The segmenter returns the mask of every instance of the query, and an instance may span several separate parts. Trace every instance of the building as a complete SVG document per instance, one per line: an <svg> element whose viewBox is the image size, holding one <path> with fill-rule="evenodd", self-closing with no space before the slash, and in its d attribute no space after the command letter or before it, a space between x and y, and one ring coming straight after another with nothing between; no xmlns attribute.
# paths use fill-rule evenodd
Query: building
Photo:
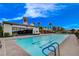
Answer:
<svg viewBox="0 0 79 59"><path fill-rule="evenodd" d="M25 18L23 18L24 20L23 24L19 24L8 22L4 22L2 23L3 31L3 36L4 34L5 33L9 33L11 35L18 34L16 35L23 34L39 34L39 28L31 25L28 25L27 18L23 17Z"/></svg>

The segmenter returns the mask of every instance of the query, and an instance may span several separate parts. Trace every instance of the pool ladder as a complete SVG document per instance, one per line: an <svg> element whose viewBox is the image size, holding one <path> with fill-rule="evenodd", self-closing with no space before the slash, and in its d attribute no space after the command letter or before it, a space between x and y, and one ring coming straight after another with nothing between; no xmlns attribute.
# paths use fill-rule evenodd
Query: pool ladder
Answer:
<svg viewBox="0 0 79 59"><path fill-rule="evenodd" d="M57 42L53 42L53 43L46 47L45 47L42 49L42 53L46 56L50 55L48 54L46 54L45 51L47 49L52 53L53 51L55 57L56 56L60 56L60 51L59 44ZM57 47L53 46L56 45L57 45ZM53 49L50 49L51 46Z"/></svg>

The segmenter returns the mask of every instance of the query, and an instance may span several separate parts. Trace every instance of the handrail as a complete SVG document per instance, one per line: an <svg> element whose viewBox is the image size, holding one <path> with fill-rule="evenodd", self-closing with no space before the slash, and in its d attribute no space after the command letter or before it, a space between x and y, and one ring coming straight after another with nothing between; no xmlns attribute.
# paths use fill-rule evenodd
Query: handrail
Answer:
<svg viewBox="0 0 79 59"><path fill-rule="evenodd" d="M47 56L49 55L45 53L44 50L48 48L48 50L54 52L54 56L56 56L56 48L54 46L50 46L52 47L54 48L54 50L50 50L49 47L49 46L47 47L46 47L42 49L42 53L46 56Z"/></svg>
<svg viewBox="0 0 79 59"><path fill-rule="evenodd" d="M51 45L57 44L58 48L58 56L60 56L60 48L58 43L56 42L52 43Z"/></svg>
<svg viewBox="0 0 79 59"><path fill-rule="evenodd" d="M54 50L51 50L49 49L50 47L47 49L49 50L53 52L54 52L54 56L56 56L56 50L55 46L50 46L54 48Z"/></svg>
<svg viewBox="0 0 79 59"><path fill-rule="evenodd" d="M60 51L59 44L56 42L53 43L46 47L42 49L42 53L47 56L49 56L43 51L46 49L47 49L52 52L54 52L54 56L56 56L57 54L56 55L57 50L56 52L56 46L55 48L54 44L57 44L58 47L58 56L60 56ZM48 48L53 47L53 50L52 50Z"/></svg>

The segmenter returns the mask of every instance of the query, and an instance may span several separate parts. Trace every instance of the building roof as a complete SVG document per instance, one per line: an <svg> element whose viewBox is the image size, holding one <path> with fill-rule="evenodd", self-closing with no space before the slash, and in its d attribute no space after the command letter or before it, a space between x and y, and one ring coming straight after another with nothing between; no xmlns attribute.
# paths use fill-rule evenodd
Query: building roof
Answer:
<svg viewBox="0 0 79 59"><path fill-rule="evenodd" d="M3 25L4 24L16 25L28 26L29 25L19 24L16 23L10 22L3 21Z"/></svg>
<svg viewBox="0 0 79 59"><path fill-rule="evenodd" d="M14 25L26 26L30 27L30 25L20 24L15 23L11 22L9 22L3 21L3 24L7 24ZM37 26L33 26L31 27L35 27Z"/></svg>

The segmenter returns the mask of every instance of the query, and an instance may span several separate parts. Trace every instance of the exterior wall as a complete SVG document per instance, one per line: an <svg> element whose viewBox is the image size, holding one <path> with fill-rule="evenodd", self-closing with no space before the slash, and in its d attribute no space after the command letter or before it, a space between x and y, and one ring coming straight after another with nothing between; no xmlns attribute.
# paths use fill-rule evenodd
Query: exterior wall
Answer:
<svg viewBox="0 0 79 59"><path fill-rule="evenodd" d="M6 33L10 33L8 34L12 35L12 25L8 24L4 24L3 27L3 36L5 32Z"/></svg>
<svg viewBox="0 0 79 59"><path fill-rule="evenodd" d="M12 25L12 32L24 30L28 27L25 26L17 25ZM13 33L13 35L14 35L14 34Z"/></svg>
<svg viewBox="0 0 79 59"><path fill-rule="evenodd" d="M16 25L12 25L12 27L22 28L26 28L26 26Z"/></svg>
<svg viewBox="0 0 79 59"><path fill-rule="evenodd" d="M28 25L28 23L26 22L23 23L24 25Z"/></svg>
<svg viewBox="0 0 79 59"><path fill-rule="evenodd" d="M5 24L3 24L3 36L5 32L6 33L9 33L11 36L13 31L17 31L17 30L13 30L13 28L18 28L18 30L24 29L32 29L32 33L35 34L39 34L39 28L33 27L29 27L18 25Z"/></svg>
<svg viewBox="0 0 79 59"><path fill-rule="evenodd" d="M33 27L29 27L18 25L12 25L12 28L17 28L19 29L15 31L17 31L22 29L26 29L24 30L29 29L33 29Z"/></svg>
<svg viewBox="0 0 79 59"><path fill-rule="evenodd" d="M40 32L39 33L39 28L34 27L33 30L33 34L39 34Z"/></svg>

